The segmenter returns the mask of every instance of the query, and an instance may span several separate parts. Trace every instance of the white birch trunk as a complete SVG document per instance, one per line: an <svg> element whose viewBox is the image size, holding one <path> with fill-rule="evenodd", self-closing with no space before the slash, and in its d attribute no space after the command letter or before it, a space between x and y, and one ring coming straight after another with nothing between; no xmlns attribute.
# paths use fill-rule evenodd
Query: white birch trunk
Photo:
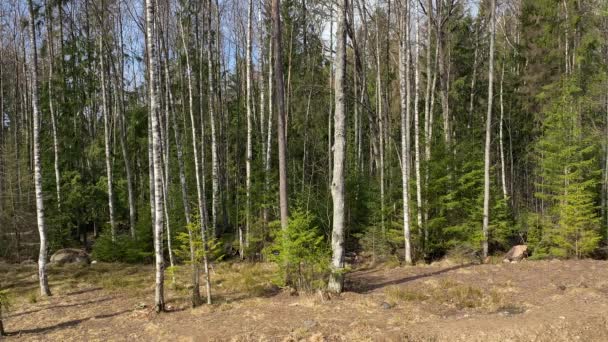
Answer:
<svg viewBox="0 0 608 342"><path fill-rule="evenodd" d="M496 0L491 0L491 21L489 66L488 79L488 102L486 122L486 134L484 160L484 194L483 217L483 240L482 247L484 260L488 255L488 241L489 219L490 191L490 165L491 159L490 155L491 147L491 124L492 114L493 92L494 63L495 27L495 14Z"/></svg>
<svg viewBox="0 0 608 342"><path fill-rule="evenodd" d="M415 73L414 78L415 83L414 88L414 108L415 158L416 189L417 207L417 221L418 229L423 231L425 245L427 244L428 238L428 231L426 226L423 226L422 213L422 190L421 167L420 141L419 106L420 79L419 66L419 28L418 21L416 21L415 40L415 45L414 54L415 58L414 65L415 68L414 73Z"/></svg>
<svg viewBox="0 0 608 342"><path fill-rule="evenodd" d="M105 160L108 194L108 206L112 241L116 241L116 228L114 206L113 177L111 158L110 135L109 108L105 72L106 72L103 45L103 39L100 35L99 42L100 64L100 69L102 100L102 106L101 106L104 123L104 144Z"/></svg>
<svg viewBox="0 0 608 342"><path fill-rule="evenodd" d="M219 203L220 199L219 184L219 167L217 139L216 120L214 109L214 105L216 96L213 77L213 55L211 38L212 22L212 16L213 10L211 2L209 0L208 17L208 25L207 58L208 68L209 112L211 131L211 144L212 166L212 218L211 227L214 233L214 236L217 236L218 230L217 224L219 212ZM219 31L215 33L219 36ZM219 37L217 37L218 43L219 45Z"/></svg>
<svg viewBox="0 0 608 342"><path fill-rule="evenodd" d="M500 84L500 111L499 134L500 155L501 163L501 178L502 184L503 198L506 202L508 198L508 194L506 180L505 157L504 148L503 135L504 113L503 91L504 75L505 70L504 67L504 61L503 61Z"/></svg>
<svg viewBox="0 0 608 342"><path fill-rule="evenodd" d="M194 162L195 162L195 175L197 191L198 210L201 234L204 249L203 260L203 264L206 281L207 303L211 305L210 276L208 270L208 262L206 250L207 248L207 240L206 213L204 193L202 189L201 168L202 161L199 161L198 156L197 138L196 129L196 124L194 116L193 91L192 80L192 72L190 64L190 59L188 49L185 38L183 27L180 20L180 30L186 61L188 88L188 99L192 138Z"/></svg>
<svg viewBox="0 0 608 342"><path fill-rule="evenodd" d="M407 6L401 16L400 20L401 36L399 54L399 69L401 117L401 147L402 151L401 162L403 217L403 223L404 245L405 249L404 254L406 264L412 264L411 248L410 225L409 200L409 157L410 153L409 149L410 119L410 94L409 67L410 63L409 50L409 44L408 40L409 36L408 30L409 23L407 17L409 15Z"/></svg>
<svg viewBox="0 0 608 342"><path fill-rule="evenodd" d="M146 10L146 40L148 56L148 61L150 110L152 141L152 150L154 177L153 181L154 185L154 216L153 224L154 228L155 272L155 311L158 312L164 311L164 272L163 241L164 215L163 204L163 182L162 175L160 134L159 115L159 107L157 71L157 65L155 27L155 6L153 0L145 0Z"/></svg>
<svg viewBox="0 0 608 342"><path fill-rule="evenodd" d="M268 108L267 131L265 148L264 170L265 168L265 191L267 196L269 193L269 188L271 159L272 139L273 105L273 80L274 76L273 74L272 57L273 53L272 39L269 39L268 64ZM265 203L263 214L263 220L266 225L268 222L268 207L269 203Z"/></svg>
<svg viewBox="0 0 608 342"><path fill-rule="evenodd" d="M253 30L252 26L253 14L253 0L249 0L248 17L247 42L246 53L246 84L247 130L246 163L246 221L244 241L240 240L240 257L245 258L245 252L244 248L249 245L249 236L251 220L251 172L252 150L252 105L253 94L252 65L252 36Z"/></svg>
<svg viewBox="0 0 608 342"><path fill-rule="evenodd" d="M31 96L33 114L33 148L34 180L36 204L36 212L37 222L40 240L40 245L38 263L38 275L40 287L40 292L42 296L51 296L46 270L47 256L48 251L46 235L45 216L42 189L42 175L40 155L40 120L39 97L38 90L39 86L38 75L38 67L37 48L35 24L34 11L32 0L28 0L29 12L30 16L29 20L30 28L30 44L32 51L31 75L32 79Z"/></svg>
<svg viewBox="0 0 608 342"><path fill-rule="evenodd" d="M51 117L51 123L53 140L54 162L54 166L56 189L57 210L61 211L61 180L59 164L59 148L57 131L56 116L54 105L53 78L54 78L54 53L52 29L52 7L48 8L47 39L49 59L49 67L48 92L49 110ZM1 121L2 115L0 110L0 125L4 126ZM47 1L44 6L49 6Z"/></svg>

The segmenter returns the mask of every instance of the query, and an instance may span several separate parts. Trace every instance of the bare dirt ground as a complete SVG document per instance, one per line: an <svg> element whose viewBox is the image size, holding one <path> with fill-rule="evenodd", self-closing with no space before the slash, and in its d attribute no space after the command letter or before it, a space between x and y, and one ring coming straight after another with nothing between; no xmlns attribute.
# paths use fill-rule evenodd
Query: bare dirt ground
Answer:
<svg viewBox="0 0 608 342"><path fill-rule="evenodd" d="M329 298L324 294L294 295L270 286L271 265L254 265L224 264L213 269L215 304L192 309L188 308L188 289L178 284L187 284L187 268L176 272L178 286L171 288L171 275L167 279L169 312L158 315L152 312L153 293L152 268L148 266L98 264L86 267L52 268L50 276L54 297L42 299L37 296L36 268L0 265L0 287L12 291L14 299L12 310L5 316L5 326L9 333L8 341L251 341L604 341L608 341L608 261L579 260L575 261L526 261L515 264L463 265L442 265L387 268L380 267L360 268L348 275L346 294Z"/></svg>

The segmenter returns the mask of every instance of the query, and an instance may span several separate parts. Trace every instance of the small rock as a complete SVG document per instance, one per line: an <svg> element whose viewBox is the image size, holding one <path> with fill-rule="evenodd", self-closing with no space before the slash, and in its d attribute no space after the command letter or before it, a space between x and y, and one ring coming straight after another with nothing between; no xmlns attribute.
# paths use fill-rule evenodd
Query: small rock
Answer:
<svg viewBox="0 0 608 342"><path fill-rule="evenodd" d="M135 309L137 310L141 310L146 308L148 306L144 303L139 303L135 305Z"/></svg>
<svg viewBox="0 0 608 342"><path fill-rule="evenodd" d="M51 256L50 261L51 263L59 265L68 264L89 264L90 260L88 254L84 250L69 248L61 249L57 251Z"/></svg>
<svg viewBox="0 0 608 342"><path fill-rule="evenodd" d="M392 308L394 306L386 302L382 302L380 305L381 308L387 310Z"/></svg>
<svg viewBox="0 0 608 342"><path fill-rule="evenodd" d="M305 328L309 329L313 328L319 324L314 320L305 320L303 323Z"/></svg>
<svg viewBox="0 0 608 342"><path fill-rule="evenodd" d="M527 255L528 246L526 245L515 245L517 246L513 246L505 256L503 260L503 262L507 262L520 261L524 259Z"/></svg>
<svg viewBox="0 0 608 342"><path fill-rule="evenodd" d="M93 260L92 262L91 260L91 265L96 264L99 262L97 260Z"/></svg>

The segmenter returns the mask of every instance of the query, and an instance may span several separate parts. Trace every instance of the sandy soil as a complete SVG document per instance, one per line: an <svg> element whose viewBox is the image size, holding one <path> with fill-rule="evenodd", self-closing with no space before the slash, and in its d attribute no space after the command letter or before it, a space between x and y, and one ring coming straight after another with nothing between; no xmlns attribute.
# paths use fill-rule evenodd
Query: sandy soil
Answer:
<svg viewBox="0 0 608 342"><path fill-rule="evenodd" d="M8 341L260 341L578 341L608 341L608 262L588 260L574 261L526 261L515 264L475 265L445 265L386 268L361 268L348 275L347 293L329 298L326 294L293 295L285 291L240 291L230 286L228 274L216 274L215 303L190 310L187 304L187 289L168 289L168 307L172 311L158 315L151 311L153 291L151 266L95 265L85 268L54 269L51 274L51 285L55 295L47 300L36 297L35 267L0 268L0 287L9 288L15 297L13 307L5 319L5 326L9 333ZM232 284L246 268L234 266L231 271ZM257 289L246 284L240 288Z"/></svg>

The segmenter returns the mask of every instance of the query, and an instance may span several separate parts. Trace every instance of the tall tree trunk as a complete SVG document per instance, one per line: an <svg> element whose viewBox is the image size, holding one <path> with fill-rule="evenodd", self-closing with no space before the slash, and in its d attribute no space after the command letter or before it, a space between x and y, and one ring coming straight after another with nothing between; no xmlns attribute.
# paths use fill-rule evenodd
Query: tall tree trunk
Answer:
<svg viewBox="0 0 608 342"><path fill-rule="evenodd" d="M338 6L339 11L337 32L336 36L337 40L335 63L335 101L334 124L334 152L333 177L331 189L333 203L333 207L332 254L331 273L328 285L329 291L337 293L342 292L344 281L344 235L345 205L344 190L346 143L346 127L345 96L344 92L346 68L346 18L347 0L341 0Z"/></svg>
<svg viewBox="0 0 608 342"><path fill-rule="evenodd" d="M438 62L440 90L439 92L441 100L444 135L444 142L449 155L451 149L451 133L449 107L449 81L448 70L449 58L446 54L446 49L445 34L442 30L444 28L438 28L438 35L437 40L439 55L438 53L439 62Z"/></svg>
<svg viewBox="0 0 608 342"><path fill-rule="evenodd" d="M414 65L414 114L415 153L415 163L416 185L417 224L419 229L423 232L424 246L426 246L428 239L428 231L426 226L423 226L422 213L422 188L421 169L420 134L419 111L420 76L419 45L419 24L417 19L416 21L415 36L415 45L414 54L415 58Z"/></svg>
<svg viewBox="0 0 608 342"><path fill-rule="evenodd" d="M491 148L491 123L492 115L493 93L494 62L495 28L496 24L495 15L496 0L491 0L491 16L490 21L491 21L489 66L488 77L488 102L486 122L486 134L484 160L484 195L483 218L483 243L482 241L483 255L484 260L488 255L488 240L489 218L490 192L490 166L491 158L490 154Z"/></svg>
<svg viewBox="0 0 608 342"><path fill-rule="evenodd" d="M116 88L118 93L119 101L118 111L119 139L121 145L121 149L125 165L125 170L127 181L127 185L129 209L129 218L131 238L136 239L136 233L135 228L136 220L136 208L134 191L133 186L133 177L131 167L131 161L129 156L126 139L125 112L124 83L124 53L122 15L120 13L118 18L119 26L119 33L118 38L120 55L118 59L119 63L119 70L115 78L116 80ZM121 9L119 1L119 12Z"/></svg>
<svg viewBox="0 0 608 342"><path fill-rule="evenodd" d="M248 247L249 243L249 237L251 221L251 172L252 150L252 109L253 103L252 57L253 5L253 0L249 0L248 11L247 47L246 48L246 84L247 92L246 96L247 118L247 131L246 164L246 222L244 243L242 237L240 240L240 257L245 258L245 252L244 247Z"/></svg>
<svg viewBox="0 0 608 342"><path fill-rule="evenodd" d="M272 147L272 129L274 93L273 86L274 79L273 66L273 52L272 39L269 39L268 66L268 116L267 123L266 146L264 163L265 177L265 192L267 197L269 195L270 181L271 151ZM265 226L268 224L268 209L269 203L265 203L263 214L263 219Z"/></svg>
<svg viewBox="0 0 608 342"><path fill-rule="evenodd" d="M42 296L51 296L46 270L47 254L47 245L44 207L42 189L42 175L40 155L40 120L39 97L38 90L39 86L38 75L38 65L35 17L33 0L28 0L30 32L30 44L32 51L31 75L32 79L32 94L31 98L32 102L33 118L33 146L34 168L34 179L37 222L40 240L40 244L38 264L39 268L38 273L40 288L40 292Z"/></svg>
<svg viewBox="0 0 608 342"><path fill-rule="evenodd" d="M162 97L164 106L164 117L165 121L163 126L162 119L159 124L161 125L161 148L164 152L162 156L162 161L164 164L163 191L164 210L166 231L167 249L170 267L174 269L175 263L172 245L172 237L169 211L171 202L169 202L170 172L170 150L169 123L171 114L169 97L170 87L164 87L164 96ZM162 52L166 50L165 38L162 28L159 36L160 46L159 57L160 63L158 71L159 75L163 73L161 68L165 68L169 61L162 58ZM175 286L176 282L175 272L171 272L172 286ZM159 89L161 89L160 84L161 76L159 76ZM165 77L165 85L167 81ZM159 119L163 118L159 115Z"/></svg>
<svg viewBox="0 0 608 342"><path fill-rule="evenodd" d="M328 107L327 130L327 151L328 161L327 165L328 169L328 185L331 190L331 182L330 175L332 175L333 160L332 147L333 147L332 136L333 128L332 130L333 122L333 112L334 108L332 103L334 95L334 64L335 62L333 54L334 48L333 21L334 23L334 6L332 1L330 8L330 43L329 50L330 57L329 84L328 83L329 91L329 103Z"/></svg>
<svg viewBox="0 0 608 342"><path fill-rule="evenodd" d="M152 150L154 177L154 215L153 219L154 233L154 239L155 261L156 268L155 273L155 311L158 312L164 311L165 307L164 294L164 269L163 244L164 213L163 206L163 182L162 175L160 133L159 117L160 103L158 95L157 64L155 26L155 5L153 0L145 0L146 10L146 41L148 57L148 83L150 103L150 110L152 141Z"/></svg>
<svg viewBox="0 0 608 342"><path fill-rule="evenodd" d="M383 106L382 77L381 71L380 40L379 34L380 29L379 20L379 0L376 0L376 38L375 36L376 44L376 91L377 113L378 126L379 130L378 134L379 144L379 159L380 163L379 167L380 175L380 191L381 213L381 224L383 235L386 230L385 225L385 160L384 151L385 143L384 139L385 135L385 127Z"/></svg>
<svg viewBox="0 0 608 342"><path fill-rule="evenodd" d="M180 30L186 61L188 88L188 99L192 138L194 162L195 162L195 175L197 191L198 209L200 228L204 252L203 255L203 264L206 281L207 304L211 304L210 276L209 272L207 252L207 236L206 203L205 194L203 190L201 175L202 176L201 166L204 161L199 161L198 153L196 127L196 122L194 116L194 111L192 77L192 73L189 54L182 23L180 22ZM200 133L203 135L204 131Z"/></svg>
<svg viewBox="0 0 608 342"><path fill-rule="evenodd" d="M219 232L217 224L217 218L219 214L220 193L219 184L219 171L218 148L218 138L216 126L216 117L214 109L214 104L216 101L216 93L214 85L213 69L212 29L212 18L213 8L212 1L209 0L208 5L208 31L207 44L208 51L207 55L208 71L209 103L209 111L211 130L211 143L212 165L212 218L211 227L214 233L214 236L217 236ZM216 36L220 35L219 31L214 31ZM219 37L216 38L219 45ZM215 9L219 11L219 7ZM218 14L218 22L219 20L219 13Z"/></svg>
<svg viewBox="0 0 608 342"><path fill-rule="evenodd" d="M186 179L182 145L179 128L178 127L175 113L171 113L171 125L173 130L177 155L180 186L186 224L187 225L191 267L192 271L192 284L191 307L199 306L202 302L200 294L199 267L195 249L192 227L190 202L188 196L188 187ZM164 63L165 73L165 86L167 90L169 108L172 112L174 109L174 101L170 86L170 75L168 63ZM192 96L189 96L189 105L193 104L191 100ZM168 56L168 51L164 51L167 58ZM189 76L191 71L187 65ZM195 158L197 156L195 152Z"/></svg>
<svg viewBox="0 0 608 342"><path fill-rule="evenodd" d="M114 207L113 176L111 158L112 160L111 152L109 108L109 104L107 90L105 72L106 74L104 51L103 37L99 36L100 67L102 100L102 106L101 106L104 123L104 142L105 160L108 194L108 206L112 241L116 241L116 227Z"/></svg>
<svg viewBox="0 0 608 342"><path fill-rule="evenodd" d="M282 229L286 229L288 224L288 200L287 161L287 148L285 132L286 131L285 122L284 84L283 81L283 67L281 29L280 12L280 0L272 0L272 12L273 32L272 36L274 52L275 99L278 115L278 125L277 129L278 135L279 182L279 192L281 225Z"/></svg>
<svg viewBox="0 0 608 342"><path fill-rule="evenodd" d="M399 69L401 113L401 147L402 151L401 162L402 190L403 210L403 228L405 248L405 260L406 264L412 264L410 228L409 197L409 170L410 150L409 146L410 122L410 106L411 102L410 87L410 74L409 70L410 66L409 41L409 5L407 2L400 15L400 26L401 36L399 54Z"/></svg>
<svg viewBox="0 0 608 342"><path fill-rule="evenodd" d="M502 67L500 85L500 111L499 134L500 155L501 163L501 179L503 195L503 198L506 202L508 198L508 194L506 180L505 157L504 149L503 134L504 109L503 94L504 72L505 72L504 65L504 61L503 59Z"/></svg>
<svg viewBox="0 0 608 342"><path fill-rule="evenodd" d="M475 34L475 46L474 51L473 72L471 78L470 92L469 97L469 116L467 119L467 128L470 128L474 115L473 112L474 108L475 88L477 72L479 47L479 32L480 28L477 28Z"/></svg>
<svg viewBox="0 0 608 342"><path fill-rule="evenodd" d="M53 27L52 16L52 8L46 0L45 5L47 8L47 16L48 20L47 25L47 39L49 62L48 98L49 106L49 110L51 117L51 123L53 140L54 162L54 166L56 189L56 193L57 207L60 212L61 208L61 179L59 165L59 148L57 130L56 116L54 104L53 79L54 77L54 41L52 31ZM2 126L4 125L0 122Z"/></svg>

